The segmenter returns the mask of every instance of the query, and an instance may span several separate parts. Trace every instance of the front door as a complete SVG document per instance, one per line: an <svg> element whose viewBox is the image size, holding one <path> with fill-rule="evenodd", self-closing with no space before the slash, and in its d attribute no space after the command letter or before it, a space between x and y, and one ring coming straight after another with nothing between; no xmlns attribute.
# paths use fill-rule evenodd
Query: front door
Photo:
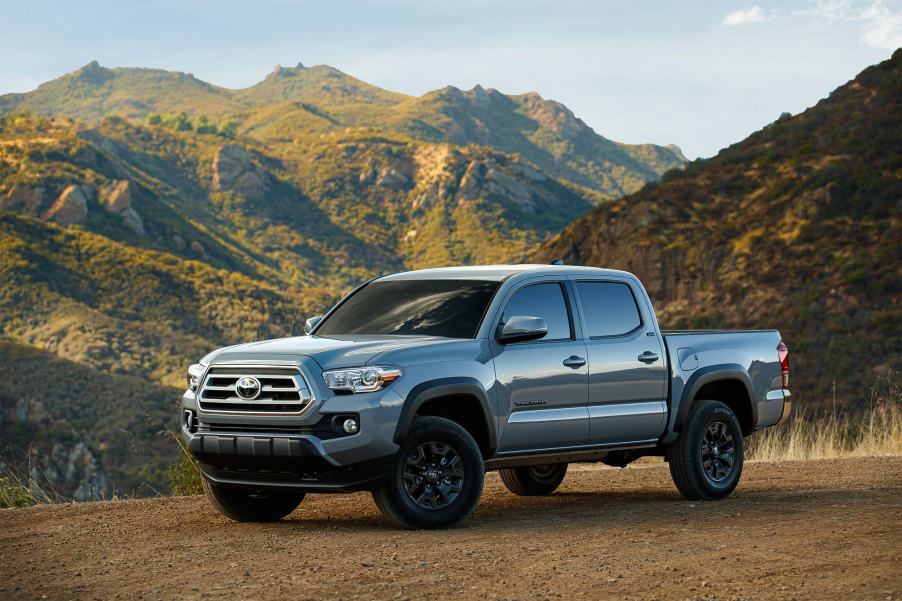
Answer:
<svg viewBox="0 0 902 601"><path fill-rule="evenodd" d="M578 280L574 283L582 315L589 370L588 410L590 418L589 444L607 444L646 441L658 438L663 433L666 417L667 373L665 367L664 348L654 326L649 307L645 307L644 298L633 290L628 281ZM643 306L637 302L637 297L643 300Z"/></svg>
<svg viewBox="0 0 902 601"><path fill-rule="evenodd" d="M499 398L499 425L501 429L499 453L538 450L585 445L589 432L587 407L588 373L585 344L579 339L572 307L564 281L543 281L521 286L509 296L498 325L515 316L542 317L546 322L549 334L538 340L501 345L493 339L495 370L500 389Z"/></svg>

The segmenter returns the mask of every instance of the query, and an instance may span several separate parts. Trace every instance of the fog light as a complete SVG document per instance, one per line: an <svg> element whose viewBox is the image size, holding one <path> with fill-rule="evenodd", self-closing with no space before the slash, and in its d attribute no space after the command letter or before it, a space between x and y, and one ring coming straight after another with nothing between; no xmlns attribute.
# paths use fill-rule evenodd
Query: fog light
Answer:
<svg viewBox="0 0 902 601"><path fill-rule="evenodd" d="M357 433L359 429L359 425L356 419L348 418L343 423L342 427L345 432L349 434L353 434Z"/></svg>
<svg viewBox="0 0 902 601"><path fill-rule="evenodd" d="M185 410L183 414L183 421L185 428L188 432L193 433L196 431L196 422L193 410Z"/></svg>

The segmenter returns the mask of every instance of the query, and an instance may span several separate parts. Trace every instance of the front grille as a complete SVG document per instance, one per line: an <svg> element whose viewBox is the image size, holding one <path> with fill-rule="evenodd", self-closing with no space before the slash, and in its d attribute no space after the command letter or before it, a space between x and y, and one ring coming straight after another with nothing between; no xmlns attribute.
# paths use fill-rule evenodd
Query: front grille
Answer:
<svg viewBox="0 0 902 601"><path fill-rule="evenodd" d="M238 367L218 366L210 368L202 385L199 397L200 410L210 412L251 413L270 413L275 414L300 413L308 406L313 397L305 379L297 368L258 367ZM240 397L235 389L239 380L245 377L255 378L260 384L260 393L251 400Z"/></svg>

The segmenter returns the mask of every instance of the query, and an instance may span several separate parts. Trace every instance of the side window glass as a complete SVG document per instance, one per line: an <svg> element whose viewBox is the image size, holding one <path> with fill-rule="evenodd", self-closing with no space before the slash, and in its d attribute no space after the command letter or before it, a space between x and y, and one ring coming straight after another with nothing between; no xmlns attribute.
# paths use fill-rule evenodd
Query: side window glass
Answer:
<svg viewBox="0 0 902 601"><path fill-rule="evenodd" d="M632 292L627 284L611 282L584 282L576 282L577 292L585 318L588 337L601 337L622 335L632 332L641 325L641 318Z"/></svg>
<svg viewBox="0 0 902 601"><path fill-rule="evenodd" d="M540 341L567 340L572 338L570 319L562 288L559 283L545 283L526 286L517 292L507 304L502 317L502 321L506 321L509 317L518 316L540 317L545 319L548 329L548 334Z"/></svg>

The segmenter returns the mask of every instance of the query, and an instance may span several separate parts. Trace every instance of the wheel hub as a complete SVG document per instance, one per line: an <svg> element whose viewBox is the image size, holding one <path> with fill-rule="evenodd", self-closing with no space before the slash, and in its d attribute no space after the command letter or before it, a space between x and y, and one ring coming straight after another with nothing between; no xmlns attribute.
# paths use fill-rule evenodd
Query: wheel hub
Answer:
<svg viewBox="0 0 902 601"><path fill-rule="evenodd" d="M703 469L706 476L710 481L718 483L724 481L733 473L736 449L732 433L726 423L719 421L714 421L709 425L704 434L700 449Z"/></svg>
<svg viewBox="0 0 902 601"><path fill-rule="evenodd" d="M420 444L406 456L401 475L403 486L409 498L417 505L423 508L432 510L444 508L456 500L463 487L465 474L460 454L451 445L441 442L436 441Z"/></svg>

